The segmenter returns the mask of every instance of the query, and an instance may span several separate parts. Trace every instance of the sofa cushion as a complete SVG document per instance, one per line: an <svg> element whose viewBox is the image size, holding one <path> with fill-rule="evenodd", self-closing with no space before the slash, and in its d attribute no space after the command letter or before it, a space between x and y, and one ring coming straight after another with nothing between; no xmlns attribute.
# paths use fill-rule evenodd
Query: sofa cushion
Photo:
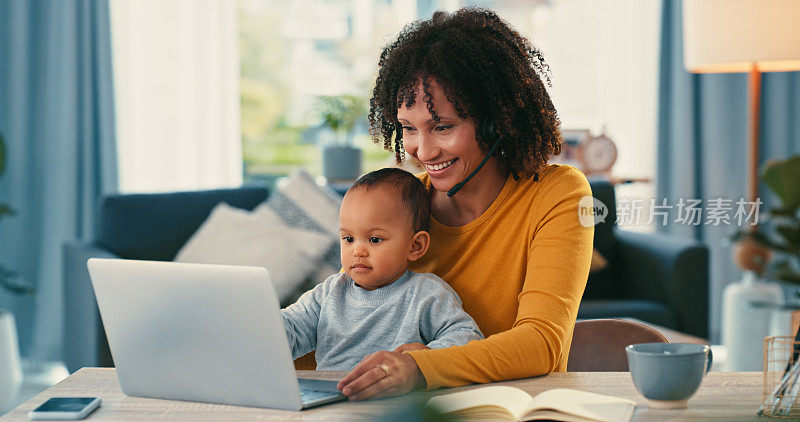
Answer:
<svg viewBox="0 0 800 422"><path fill-rule="evenodd" d="M318 266L324 253L328 250L331 243L330 238L317 233L287 227L281 223L276 224L248 211L231 207L222 202L214 209L209 217L179 252L174 261L180 262L261 266L269 269L280 301L284 301L296 292L306 279Z"/></svg>
<svg viewBox="0 0 800 422"><path fill-rule="evenodd" d="M261 187L247 187L241 188L172 193L111 195L102 199L99 208L97 231L97 244L122 258L167 261L172 260L178 251L206 219L213 208L221 202L226 202L234 207L250 210L268 198L268 189Z"/></svg>
<svg viewBox="0 0 800 422"><path fill-rule="evenodd" d="M577 318L582 319L615 318L621 318L626 317L635 318L658 325L669 328L679 329L677 316L665 304L647 300L619 299L617 300L583 300L580 305Z"/></svg>
<svg viewBox="0 0 800 422"><path fill-rule="evenodd" d="M616 207L614 187L606 178L593 178L589 180L593 197L606 205L608 212L604 221L596 225L593 239L594 252L602 256L607 261L607 265L591 273L588 279L583 298L599 299L619 297L620 286L613 274L616 255L615 227L616 217Z"/></svg>
<svg viewBox="0 0 800 422"><path fill-rule="evenodd" d="M314 231L332 239L332 243L323 260L325 265L319 270L317 283L321 281L332 273L338 271L341 267L338 236L339 220L339 211L342 199L337 193L317 185L307 172L300 170L281 183L263 206L269 208L289 226L300 229ZM260 205L256 212L267 214Z"/></svg>
<svg viewBox="0 0 800 422"><path fill-rule="evenodd" d="M589 269L590 274L598 272L608 267L609 264L606 258L600 254L598 250L594 247L592 254L590 265L590 271Z"/></svg>
<svg viewBox="0 0 800 422"><path fill-rule="evenodd" d="M325 237L330 245L321 258L316 260L316 265L314 269L306 278L302 283L298 284L297 288L287 296L282 298L281 305L286 306L296 301L302 294L311 289L331 275L340 270L339 258L338 237L335 237L323 231L315 231L311 230L311 232ZM285 226L286 224L282 218L271 208L264 203L258 206L252 211L252 215L270 223ZM336 255L331 257L332 253ZM296 228L299 226L291 226Z"/></svg>
<svg viewBox="0 0 800 422"><path fill-rule="evenodd" d="M595 226L594 247L607 259L612 261L614 253L614 232L616 221L616 203L614 187L607 179L601 178L593 178L589 180L593 197L603 203L607 208L608 212L606 218L600 223Z"/></svg>

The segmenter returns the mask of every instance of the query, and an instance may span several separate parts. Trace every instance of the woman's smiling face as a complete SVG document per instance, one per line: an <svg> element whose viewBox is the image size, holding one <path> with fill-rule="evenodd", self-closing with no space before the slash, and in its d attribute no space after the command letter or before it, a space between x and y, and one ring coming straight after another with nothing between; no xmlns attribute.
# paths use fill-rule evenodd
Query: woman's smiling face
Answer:
<svg viewBox="0 0 800 422"><path fill-rule="evenodd" d="M423 99L425 95L420 80L415 91L417 95L413 106L409 109L404 103L398 110L397 117L403 129L403 146L407 153L421 162L425 167L433 186L437 191L445 192L467 177L478 165L485 155L481 149L476 138L476 126L473 118L460 118L452 102L448 101L442 89L435 80L430 80L429 89L437 115L441 118L438 122L434 121Z"/></svg>

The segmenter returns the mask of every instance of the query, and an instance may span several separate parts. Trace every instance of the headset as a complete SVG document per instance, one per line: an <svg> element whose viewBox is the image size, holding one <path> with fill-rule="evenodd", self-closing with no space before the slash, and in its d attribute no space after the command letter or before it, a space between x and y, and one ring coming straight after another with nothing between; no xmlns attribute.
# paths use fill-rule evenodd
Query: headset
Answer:
<svg viewBox="0 0 800 422"><path fill-rule="evenodd" d="M481 139L485 140L492 145L489 151L478 166L463 180L447 191L447 196L450 197L454 196L459 191L460 191L467 182L476 175L489 159L498 149L502 141L502 137L496 137L495 130L495 126L493 121L489 119L484 119L480 126L480 133ZM515 181L519 180L518 174L512 169L510 170ZM538 182L538 174L535 172L533 180Z"/></svg>

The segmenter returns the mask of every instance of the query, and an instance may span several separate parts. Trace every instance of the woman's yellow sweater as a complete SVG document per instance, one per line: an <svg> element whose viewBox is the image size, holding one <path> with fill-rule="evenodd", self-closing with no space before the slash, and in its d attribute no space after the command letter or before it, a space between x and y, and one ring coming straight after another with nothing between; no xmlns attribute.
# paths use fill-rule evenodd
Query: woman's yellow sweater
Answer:
<svg viewBox="0 0 800 422"><path fill-rule="evenodd" d="M431 245L425 256L410 267L417 272L431 272L443 278L459 294L465 310L475 319L486 338L453 348L410 351L425 378L429 389L531 377L555 371L565 371L578 308L587 280L592 251L593 228L580 225L578 205L582 197L592 195L585 175L573 167L549 164L540 174L538 183L528 178L516 181L508 177L498 197L480 217L464 226L454 227L446 226L431 218ZM427 174L419 177L431 189Z"/></svg>

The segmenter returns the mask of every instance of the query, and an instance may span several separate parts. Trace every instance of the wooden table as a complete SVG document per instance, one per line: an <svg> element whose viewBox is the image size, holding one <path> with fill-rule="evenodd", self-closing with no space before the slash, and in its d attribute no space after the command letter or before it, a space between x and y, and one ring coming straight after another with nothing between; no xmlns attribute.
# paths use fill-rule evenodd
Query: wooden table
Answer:
<svg viewBox="0 0 800 422"><path fill-rule="evenodd" d="M58 384L28 401L0 419L0 421L28 421L27 412L53 396L99 396L103 401L102 406L90 416L88 420L139 421L252 420L375 420L407 405L413 399L425 400L432 396L481 386L474 386L415 393L404 397L364 402L342 402L300 412L281 411L266 409L129 397L122 394L114 368L83 368ZM573 388L633 399L639 403L632 420L713 420L726 421L759 420L755 413L761 402L762 376L761 372L729 373L709 373L696 395L689 402L689 408L680 410L656 410L648 408L644 399L636 391L628 373L555 373L542 377L499 383L520 388L532 394L553 388ZM340 380L344 372L299 371L301 376Z"/></svg>

